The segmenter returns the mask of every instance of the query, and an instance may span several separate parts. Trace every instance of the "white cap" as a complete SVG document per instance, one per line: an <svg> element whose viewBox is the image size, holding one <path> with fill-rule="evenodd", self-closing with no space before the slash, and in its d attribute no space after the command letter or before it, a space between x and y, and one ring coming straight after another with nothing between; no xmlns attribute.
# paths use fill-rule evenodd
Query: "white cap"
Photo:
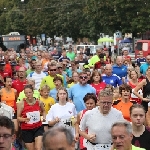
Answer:
<svg viewBox="0 0 150 150"><path fill-rule="evenodd" d="M121 50L124 51L129 51L129 48L127 47L125 47Z"/></svg>

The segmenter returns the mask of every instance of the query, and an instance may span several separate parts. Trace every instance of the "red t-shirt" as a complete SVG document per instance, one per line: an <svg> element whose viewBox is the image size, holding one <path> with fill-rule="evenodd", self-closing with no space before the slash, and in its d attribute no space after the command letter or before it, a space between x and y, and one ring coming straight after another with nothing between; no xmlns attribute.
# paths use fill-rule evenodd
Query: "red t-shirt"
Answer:
<svg viewBox="0 0 150 150"><path fill-rule="evenodd" d="M130 61L131 61L131 57L129 56L123 56L124 59Z"/></svg>
<svg viewBox="0 0 150 150"><path fill-rule="evenodd" d="M36 101L34 105L29 105L24 98L24 107L22 111L21 116L24 118L29 118L30 116L30 123L28 123L22 122L21 125L21 129L28 129L28 130L36 128L42 126L42 123L40 117L40 112L41 110L40 105L38 100Z"/></svg>
<svg viewBox="0 0 150 150"><path fill-rule="evenodd" d="M21 81L18 79L16 80L14 80L12 84L12 88L16 89L17 90L17 94L18 96L20 95L18 94L24 90L24 86L27 84L27 80Z"/></svg>
<svg viewBox="0 0 150 150"><path fill-rule="evenodd" d="M100 69L102 67L100 66L105 66L106 64L110 64L106 61L105 60L102 64L100 61L96 63L95 64L94 68L96 69Z"/></svg>
<svg viewBox="0 0 150 150"><path fill-rule="evenodd" d="M106 83L104 82L100 82L102 83L96 84L93 83L90 85L96 89L96 94L98 97L99 92L106 87Z"/></svg>

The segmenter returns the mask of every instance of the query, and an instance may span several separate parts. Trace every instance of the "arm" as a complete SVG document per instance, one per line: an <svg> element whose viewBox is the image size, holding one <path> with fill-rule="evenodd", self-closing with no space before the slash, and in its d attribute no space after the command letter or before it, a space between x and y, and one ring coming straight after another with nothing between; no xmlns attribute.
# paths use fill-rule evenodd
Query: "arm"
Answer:
<svg viewBox="0 0 150 150"><path fill-rule="evenodd" d="M86 113L85 113L81 120L80 124L79 128L80 126L79 133L79 134L85 138L86 139L92 142L94 142L96 138L96 134L90 134L90 135L86 132L87 126L88 125L86 125L88 120L86 119L89 117L91 117Z"/></svg>
<svg viewBox="0 0 150 150"><path fill-rule="evenodd" d="M80 120L81 112L79 112L77 116L77 120L75 126L75 140L77 141L79 138L79 130Z"/></svg>
<svg viewBox="0 0 150 150"><path fill-rule="evenodd" d="M40 105L41 111L43 118L43 122L45 122L46 118L46 114L43 102L41 101L39 101Z"/></svg>
<svg viewBox="0 0 150 150"><path fill-rule="evenodd" d="M48 122L49 126L53 126L61 120L57 117L55 118L54 119L53 110L53 106L55 105L53 105L46 116L46 122Z"/></svg>
<svg viewBox="0 0 150 150"><path fill-rule="evenodd" d="M146 114L146 122L149 128L150 126L150 101L148 104L148 110Z"/></svg>
<svg viewBox="0 0 150 150"><path fill-rule="evenodd" d="M31 119L29 118L25 118L21 117L21 115L24 105L24 101L22 101L18 103L17 106L17 120L20 122L27 122Z"/></svg>
<svg viewBox="0 0 150 150"><path fill-rule="evenodd" d="M117 76L117 82L118 86L122 85L123 83L120 77Z"/></svg>
<svg viewBox="0 0 150 150"><path fill-rule="evenodd" d="M142 98L144 97L137 92L141 89L142 89L145 84L146 86L146 79L144 79L139 83L138 84L135 88L133 92L133 94L139 98L144 101L148 101L148 99L146 98Z"/></svg>

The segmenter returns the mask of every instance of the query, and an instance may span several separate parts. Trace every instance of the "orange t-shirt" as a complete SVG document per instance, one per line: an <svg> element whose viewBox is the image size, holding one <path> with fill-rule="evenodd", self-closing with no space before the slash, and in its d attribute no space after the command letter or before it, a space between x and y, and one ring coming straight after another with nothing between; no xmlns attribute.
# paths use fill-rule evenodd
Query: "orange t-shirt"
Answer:
<svg viewBox="0 0 150 150"><path fill-rule="evenodd" d="M135 103L137 102L134 101L130 102L130 101L126 103L121 100L116 100L115 102L114 100L113 107L122 112L124 119L125 119L131 122L130 118L130 114L129 110L131 106Z"/></svg>
<svg viewBox="0 0 150 150"><path fill-rule="evenodd" d="M42 67L44 67L45 63L49 62L49 60L45 59L43 59L42 62Z"/></svg>
<svg viewBox="0 0 150 150"><path fill-rule="evenodd" d="M15 92L13 88L11 88L11 92L8 93L8 91L7 93L5 88L2 88L1 91L2 95L1 96L1 102L3 102L7 103L5 104L14 108L16 104L15 97Z"/></svg>

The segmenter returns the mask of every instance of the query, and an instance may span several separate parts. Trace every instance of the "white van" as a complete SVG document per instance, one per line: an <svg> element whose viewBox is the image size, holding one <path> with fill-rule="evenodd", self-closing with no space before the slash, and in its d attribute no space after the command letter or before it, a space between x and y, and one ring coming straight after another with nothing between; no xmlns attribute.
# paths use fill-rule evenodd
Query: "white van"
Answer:
<svg viewBox="0 0 150 150"><path fill-rule="evenodd" d="M78 52L80 49L81 48L85 49L86 46L88 46L89 49L90 47L90 53L95 54L96 53L96 49L101 48L103 47L99 45L77 45L76 46Z"/></svg>

